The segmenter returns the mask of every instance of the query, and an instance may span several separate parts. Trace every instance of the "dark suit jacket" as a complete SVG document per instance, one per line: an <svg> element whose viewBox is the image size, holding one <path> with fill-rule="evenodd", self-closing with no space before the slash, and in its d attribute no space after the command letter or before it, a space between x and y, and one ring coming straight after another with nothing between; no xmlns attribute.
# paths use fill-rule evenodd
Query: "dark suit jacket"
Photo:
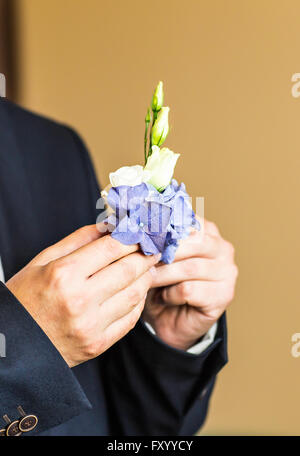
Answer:
<svg viewBox="0 0 300 456"><path fill-rule="evenodd" d="M4 284L0 283L0 332L6 336L7 356L0 359L0 417L6 413L12 419L18 419L17 405L21 405L27 413L38 415L39 423L31 435L173 435L194 433L204 421L216 374L227 361L225 315L220 319L215 342L199 356L182 352L168 346L149 332L141 322L124 338L104 354L95 359L70 369L45 334ZM7 280L23 267L40 251L82 226L95 223L97 215L96 202L99 197L99 189L86 148L75 132L69 128L28 112L0 97L0 253Z"/></svg>

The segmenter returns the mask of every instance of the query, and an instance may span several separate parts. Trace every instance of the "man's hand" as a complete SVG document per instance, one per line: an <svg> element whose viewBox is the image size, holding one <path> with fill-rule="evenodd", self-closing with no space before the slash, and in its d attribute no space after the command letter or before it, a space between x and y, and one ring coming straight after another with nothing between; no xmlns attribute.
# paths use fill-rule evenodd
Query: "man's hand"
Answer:
<svg viewBox="0 0 300 456"><path fill-rule="evenodd" d="M219 318L233 298L238 269L234 262L234 248L230 243L222 239L217 227L212 222L204 222L204 233L193 230L188 238L182 241L176 255L174 263L167 265L160 265L156 267L156 275L153 282L154 289L149 292L145 309L143 315L144 320L151 324L160 338L168 344L176 348L186 350L195 344Z"/></svg>
<svg viewBox="0 0 300 456"><path fill-rule="evenodd" d="M43 251L5 284L32 316L56 347L69 366L72 367L99 355L124 336L134 327L140 316L144 306L146 295L152 282L151 268L160 260L157 256L145 256L137 252L138 246L124 246L109 235L100 235L95 225L82 228L56 244Z"/></svg>

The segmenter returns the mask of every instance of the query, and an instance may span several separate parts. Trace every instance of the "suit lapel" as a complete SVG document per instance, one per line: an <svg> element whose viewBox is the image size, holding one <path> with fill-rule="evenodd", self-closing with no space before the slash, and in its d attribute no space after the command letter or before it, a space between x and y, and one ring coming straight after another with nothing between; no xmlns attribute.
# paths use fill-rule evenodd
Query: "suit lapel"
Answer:
<svg viewBox="0 0 300 456"><path fill-rule="evenodd" d="M37 217L34 210L33 201L30 192L29 178L26 173L22 151L18 145L17 140L18 132L10 117L9 102L2 100L0 102L0 251L6 279L7 280L27 263L31 259L33 248L34 240L38 234L38 224Z"/></svg>

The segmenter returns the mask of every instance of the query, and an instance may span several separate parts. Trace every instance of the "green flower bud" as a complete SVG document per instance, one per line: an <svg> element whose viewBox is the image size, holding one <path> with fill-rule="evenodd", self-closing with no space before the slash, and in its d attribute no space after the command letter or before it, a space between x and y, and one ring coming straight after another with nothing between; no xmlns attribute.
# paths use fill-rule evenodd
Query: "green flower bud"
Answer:
<svg viewBox="0 0 300 456"><path fill-rule="evenodd" d="M145 122L149 124L150 122L151 124L152 119L152 115L151 110L152 109L148 108L147 113L145 118Z"/></svg>
<svg viewBox="0 0 300 456"><path fill-rule="evenodd" d="M161 146L164 142L169 132L169 128L168 117L170 108L168 107L162 107L158 114L158 115L151 132L151 144L154 145Z"/></svg>
<svg viewBox="0 0 300 456"><path fill-rule="evenodd" d="M164 82L160 81L157 86L153 95L152 102L152 109L154 112L158 112L162 108L164 96L163 89L163 83Z"/></svg>

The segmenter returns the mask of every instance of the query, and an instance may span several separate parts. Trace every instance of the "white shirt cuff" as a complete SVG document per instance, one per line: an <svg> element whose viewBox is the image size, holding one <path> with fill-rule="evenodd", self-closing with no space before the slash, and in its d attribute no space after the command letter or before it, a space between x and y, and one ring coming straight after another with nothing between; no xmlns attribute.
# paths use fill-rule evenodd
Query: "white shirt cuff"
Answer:
<svg viewBox="0 0 300 456"><path fill-rule="evenodd" d="M199 342L187 350L187 353L196 354L194 355L199 355L207 349L211 344L214 341L217 330L218 325L217 321L208 331L203 337L200 342ZM147 328L152 334L156 335L156 333L152 326L148 323L144 322Z"/></svg>

